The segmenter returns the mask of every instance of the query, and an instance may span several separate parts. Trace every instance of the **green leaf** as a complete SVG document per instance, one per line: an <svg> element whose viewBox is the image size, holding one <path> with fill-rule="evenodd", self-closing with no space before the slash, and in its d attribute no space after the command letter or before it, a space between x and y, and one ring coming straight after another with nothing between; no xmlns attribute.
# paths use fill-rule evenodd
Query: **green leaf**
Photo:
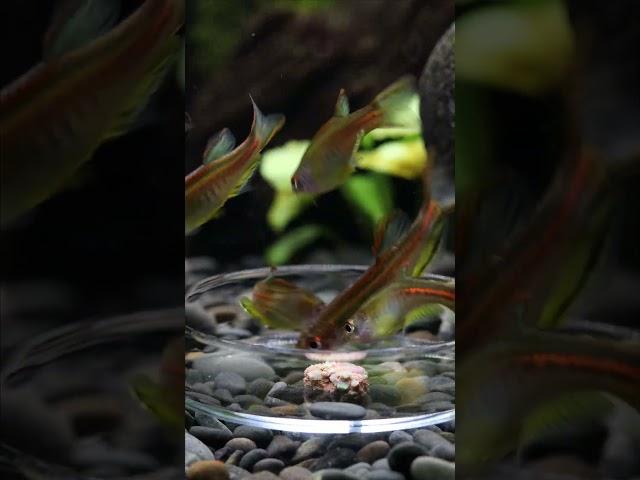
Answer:
<svg viewBox="0 0 640 480"><path fill-rule="evenodd" d="M456 23L456 79L472 81L529 95L541 93L558 85L569 69L574 49L573 38L563 1L557 0L541 0L533 2L503 2L478 8L459 18Z"/></svg>
<svg viewBox="0 0 640 480"><path fill-rule="evenodd" d="M267 219L268 223L273 230L278 233L282 232L287 226L292 221L310 205L313 201L314 196L307 194L296 194L292 192L282 191L276 191L274 198L267 214Z"/></svg>
<svg viewBox="0 0 640 480"><path fill-rule="evenodd" d="M328 230L324 226L312 224L299 227L287 233L266 249L265 255L267 264L273 266L282 265L290 262L295 254L315 241L322 237L331 236Z"/></svg>
<svg viewBox="0 0 640 480"><path fill-rule="evenodd" d="M358 152L356 159L357 166L360 168L395 176L411 180L412 179L420 178L427 162L427 153L422 140L419 136L414 136L414 138L405 140L386 142L371 150Z"/></svg>
<svg viewBox="0 0 640 480"><path fill-rule="evenodd" d="M292 192L291 183L291 178L300 163L303 155L310 143L308 140L294 140L286 143L282 146L266 150L263 154L260 164L260 174L274 189L280 192Z"/></svg>
<svg viewBox="0 0 640 480"><path fill-rule="evenodd" d="M373 228L385 217L390 213L393 208L393 187L391 181L387 176L376 173L353 175L340 189L345 198L359 211L368 218Z"/></svg>

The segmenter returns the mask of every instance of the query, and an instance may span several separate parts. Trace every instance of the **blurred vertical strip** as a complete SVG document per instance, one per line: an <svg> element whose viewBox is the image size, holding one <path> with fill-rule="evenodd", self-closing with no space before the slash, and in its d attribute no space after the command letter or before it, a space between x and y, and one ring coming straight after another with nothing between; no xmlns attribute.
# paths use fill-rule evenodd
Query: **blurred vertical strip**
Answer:
<svg viewBox="0 0 640 480"><path fill-rule="evenodd" d="M47 181L46 170L70 159L64 154L77 145L90 145L89 154L69 171L67 180L47 197L10 221L2 222L0 245L1 266L0 291L1 404L0 473L5 478L183 478L183 397L184 265L183 209L184 101L180 56L184 34L184 0L51 0L36 2L2 1L2 29L11 45L2 71L2 158L0 162L4 202L14 201L11 192L20 192L20 185L8 185L15 172ZM9 130L22 123L32 126L29 130ZM8 156L6 145L19 145Z"/></svg>
<svg viewBox="0 0 640 480"><path fill-rule="evenodd" d="M640 405L637 382L640 377L640 307L639 218L637 211L640 158L640 63L638 59L640 3L632 1L607 2L574 0L457 0L456 5L456 128L455 133L457 325L457 419L456 464L459 478L636 478L640 473L637 446L640 442Z"/></svg>

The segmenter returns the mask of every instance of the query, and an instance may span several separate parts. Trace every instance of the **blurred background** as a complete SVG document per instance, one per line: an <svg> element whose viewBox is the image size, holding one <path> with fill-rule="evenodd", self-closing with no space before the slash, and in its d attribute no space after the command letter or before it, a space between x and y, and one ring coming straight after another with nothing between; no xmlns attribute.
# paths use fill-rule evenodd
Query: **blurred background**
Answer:
<svg viewBox="0 0 640 480"><path fill-rule="evenodd" d="M101 144L93 156L61 191L2 228L0 244L1 268L0 288L2 388L0 468L4 478L61 478L62 472L49 469L48 462L76 472L103 478L155 471L159 479L163 468L182 461L182 438L178 446L132 393L132 379L134 374L158 375L162 352L172 332L182 332L183 281L183 160L184 150L182 72L174 60L160 86L126 134ZM0 5L6 55L0 79L4 89L43 61L44 36L58 7L72 9L82 3L53 0L30 2L7 0ZM116 23L130 16L144 1L115 3L91 2L116 8ZM151 310L159 313L151 315L134 315L111 322L111 316Z"/></svg>

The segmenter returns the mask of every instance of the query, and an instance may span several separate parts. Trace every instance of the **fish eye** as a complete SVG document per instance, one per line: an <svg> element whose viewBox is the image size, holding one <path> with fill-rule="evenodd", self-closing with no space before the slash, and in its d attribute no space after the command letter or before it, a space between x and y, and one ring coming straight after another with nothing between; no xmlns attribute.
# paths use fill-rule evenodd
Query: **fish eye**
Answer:
<svg viewBox="0 0 640 480"><path fill-rule="evenodd" d="M350 321L344 325L344 330L349 334L354 332L355 330L355 325Z"/></svg>
<svg viewBox="0 0 640 480"><path fill-rule="evenodd" d="M312 339L308 342L308 344L309 348L313 349L317 349L321 348L321 344L320 340L316 337Z"/></svg>

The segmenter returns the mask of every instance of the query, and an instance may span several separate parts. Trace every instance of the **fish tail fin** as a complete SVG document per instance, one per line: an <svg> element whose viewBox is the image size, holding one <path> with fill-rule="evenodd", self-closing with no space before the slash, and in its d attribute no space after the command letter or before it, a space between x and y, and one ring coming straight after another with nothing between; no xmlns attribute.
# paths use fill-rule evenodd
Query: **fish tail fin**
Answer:
<svg viewBox="0 0 640 480"><path fill-rule="evenodd" d="M416 94L415 77L408 75L402 77L389 86L375 97L372 103L373 108L380 111L383 116L382 126L405 126L415 123L415 116L409 109L410 103L414 99Z"/></svg>
<svg viewBox="0 0 640 480"><path fill-rule="evenodd" d="M268 143L283 126L285 122L285 117L281 114L264 115L260 110L251 96L250 96L253 108L254 117L251 132L259 141L260 145L260 149L264 148Z"/></svg>

